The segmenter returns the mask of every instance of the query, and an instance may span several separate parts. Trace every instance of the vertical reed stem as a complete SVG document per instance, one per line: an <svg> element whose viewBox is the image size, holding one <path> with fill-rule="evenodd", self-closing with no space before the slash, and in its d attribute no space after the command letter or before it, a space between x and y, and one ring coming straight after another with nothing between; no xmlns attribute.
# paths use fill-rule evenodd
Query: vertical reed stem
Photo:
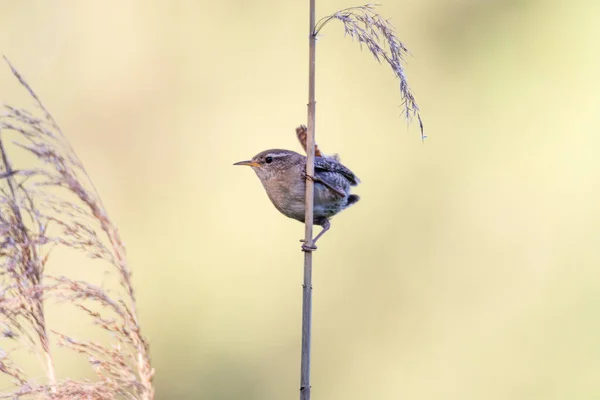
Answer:
<svg viewBox="0 0 600 400"><path fill-rule="evenodd" d="M308 130L306 148L307 148L306 183L305 222L305 244L310 247L313 242L313 216L314 182L307 177L314 176L315 136L315 55L316 51L315 20L315 0L309 0L310 5L309 18L310 22L309 33L309 93L307 123ZM306 251L304 255L304 269L302 315L302 339L301 364L300 400L310 400L311 395L310 376L311 325L312 313L312 252Z"/></svg>

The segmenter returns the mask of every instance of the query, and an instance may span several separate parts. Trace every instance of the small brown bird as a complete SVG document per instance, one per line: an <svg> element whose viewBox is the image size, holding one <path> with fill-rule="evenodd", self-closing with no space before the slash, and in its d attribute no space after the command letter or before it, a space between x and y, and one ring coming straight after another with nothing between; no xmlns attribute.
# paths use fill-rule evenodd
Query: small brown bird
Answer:
<svg viewBox="0 0 600 400"><path fill-rule="evenodd" d="M244 165L252 167L262 183L269 198L273 204L282 214L301 222L305 222L306 157L293 151L280 149L271 149L259 153L250 160L237 162L233 165ZM313 177L308 177L314 181L314 214L313 223L323 227L322 231L313 239L313 247L302 245L303 251L310 251L316 249L315 243L330 227L330 218L359 200L359 195L350 194L351 186L355 186L360 182L353 172L339 162L337 158L320 155L315 158L315 173ZM299 131L306 128L301 126L297 131L299 138L302 142Z"/></svg>

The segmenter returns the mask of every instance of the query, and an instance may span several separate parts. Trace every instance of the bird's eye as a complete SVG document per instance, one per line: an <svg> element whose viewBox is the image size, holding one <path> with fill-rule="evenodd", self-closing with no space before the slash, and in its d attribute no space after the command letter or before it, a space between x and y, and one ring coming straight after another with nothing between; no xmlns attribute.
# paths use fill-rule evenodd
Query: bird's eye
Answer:
<svg viewBox="0 0 600 400"><path fill-rule="evenodd" d="M274 159L270 156L268 156L265 158L265 162L267 163L271 163L273 160Z"/></svg>

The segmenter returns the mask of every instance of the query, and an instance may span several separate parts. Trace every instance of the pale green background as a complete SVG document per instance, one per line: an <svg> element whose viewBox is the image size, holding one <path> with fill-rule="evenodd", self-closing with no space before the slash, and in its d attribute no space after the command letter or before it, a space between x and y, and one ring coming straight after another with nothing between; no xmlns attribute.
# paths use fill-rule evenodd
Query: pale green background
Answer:
<svg viewBox="0 0 600 400"><path fill-rule="evenodd" d="M407 74L419 102L429 138L422 145L417 126L402 121L398 85L391 72L344 36L341 24L330 23L319 40L317 59L317 140L325 152L337 152L364 182L356 189L362 202L335 218L314 259L313 399L417 399L421 400L592 399L600 397L600 133L599 63L600 4L597 0L561 1L406 0L386 2L379 12L390 18L413 55L407 61ZM302 225L275 212L252 171L230 165L271 146L299 150L293 128L306 120L308 1L37 1L0 2L0 49L29 80L62 127L88 169L128 247L138 298L142 327L151 344L158 399L295 399L299 382ZM30 104L6 67L0 66L0 100L23 105ZM91 280L95 265L58 254L54 263ZM81 376L74 357L60 356L60 377ZM357 3L318 0L319 16ZM94 329L83 319L68 322L77 333ZM65 323L71 316L54 312L49 323Z"/></svg>

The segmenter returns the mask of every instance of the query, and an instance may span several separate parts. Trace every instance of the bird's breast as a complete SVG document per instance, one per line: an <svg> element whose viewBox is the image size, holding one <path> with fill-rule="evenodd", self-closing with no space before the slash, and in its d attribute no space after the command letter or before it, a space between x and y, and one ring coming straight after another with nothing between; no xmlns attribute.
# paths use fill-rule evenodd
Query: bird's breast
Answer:
<svg viewBox="0 0 600 400"><path fill-rule="evenodd" d="M305 183L300 178L288 179L282 178L284 179L271 179L263 182L267 194L273 205L283 214L289 217L304 222Z"/></svg>
<svg viewBox="0 0 600 400"><path fill-rule="evenodd" d="M263 181L264 187L273 205L283 214L304 223L305 215L305 191L306 183L302 176L301 171L289 171L289 174L280 174L277 178L273 177ZM342 196L321 183L315 181L314 190L314 215L315 221L320 221L331 217L341 211L348 202L348 197L350 190L349 183L337 174L329 172L317 174L317 178L324 180L327 184L334 187L346 195Z"/></svg>

